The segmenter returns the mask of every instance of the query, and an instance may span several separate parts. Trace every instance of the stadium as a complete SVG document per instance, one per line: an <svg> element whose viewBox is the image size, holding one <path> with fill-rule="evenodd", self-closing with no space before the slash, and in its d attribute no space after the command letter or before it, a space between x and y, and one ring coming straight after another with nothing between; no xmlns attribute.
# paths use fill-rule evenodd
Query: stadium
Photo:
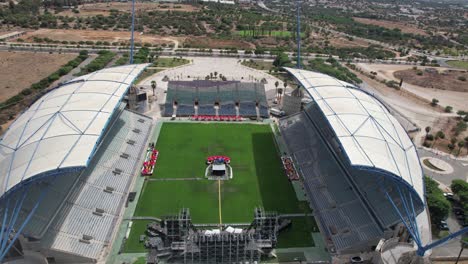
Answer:
<svg viewBox="0 0 468 264"><path fill-rule="evenodd" d="M389 264L388 259L406 255L427 255L431 252L424 246L432 241L424 193L423 175L415 147L405 131L381 101L355 86L320 73L287 68L310 102L293 109L302 109L277 120L269 119L266 91L262 84L237 81L169 81L164 106L164 117L154 118L132 110L133 83L148 65L141 64L108 68L74 79L45 94L16 119L0 141L0 174L3 190L0 200L1 242L1 259L8 263L133 263L124 261L126 256L143 255L147 263L246 263L296 261L339 263L362 260Z"/></svg>

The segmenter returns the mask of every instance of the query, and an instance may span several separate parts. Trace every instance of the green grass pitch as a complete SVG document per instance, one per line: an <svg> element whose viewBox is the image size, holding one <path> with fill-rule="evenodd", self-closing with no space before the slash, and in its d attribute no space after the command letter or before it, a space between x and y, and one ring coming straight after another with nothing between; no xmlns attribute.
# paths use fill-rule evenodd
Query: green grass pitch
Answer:
<svg viewBox="0 0 468 264"><path fill-rule="evenodd" d="M213 123L209 124L193 123L164 123L157 141L156 147L160 154L151 180L145 183L134 216L149 216L162 217L166 215L177 214L181 208L189 207L194 223L219 223L218 196L218 182L204 179L204 174L206 167L205 161L207 156L216 155L225 155L230 157L234 175L233 179L221 182L222 223L250 223L253 219L254 207L262 206L268 211L276 211L280 213L297 213L310 212L306 203L297 201L296 195L292 186L285 176L275 144L273 134L269 125L251 124L233 124ZM137 251L141 246L136 245L134 240L125 250L131 252ZM294 240L302 235L297 232L289 235ZM303 244L294 242L291 246ZM176 178L180 180L163 180ZM306 244L314 243L309 240ZM287 240L284 245L288 244Z"/></svg>

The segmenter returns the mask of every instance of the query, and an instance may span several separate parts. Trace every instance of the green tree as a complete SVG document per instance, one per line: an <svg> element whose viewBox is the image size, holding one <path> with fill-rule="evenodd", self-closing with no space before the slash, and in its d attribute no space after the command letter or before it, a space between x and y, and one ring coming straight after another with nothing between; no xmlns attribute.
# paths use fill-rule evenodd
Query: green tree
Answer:
<svg viewBox="0 0 468 264"><path fill-rule="evenodd" d="M277 96L278 92L278 90L279 82L277 81L274 83L275 87L275 96Z"/></svg>
<svg viewBox="0 0 468 264"><path fill-rule="evenodd" d="M466 181L459 179L457 179L452 181L451 188L452 192L457 196L460 203L464 210L468 210L468 184Z"/></svg>
<svg viewBox="0 0 468 264"><path fill-rule="evenodd" d="M284 89L280 88L279 87L278 92L279 98L278 103L279 105L282 99L283 90Z"/></svg>
<svg viewBox="0 0 468 264"><path fill-rule="evenodd" d="M453 179L451 186L450 186L453 193L459 195L457 194L463 192L468 191L468 184L466 181L459 179L455 179L454 181Z"/></svg>
<svg viewBox="0 0 468 264"><path fill-rule="evenodd" d="M445 135L442 131L438 131L435 135L434 141L432 146L434 147L436 143L439 138L442 139L446 138L445 137Z"/></svg>
<svg viewBox="0 0 468 264"><path fill-rule="evenodd" d="M442 190L439 189L437 182L426 176L425 176L424 180L426 189L426 196L427 204L429 209L431 221L434 224L441 223L439 222L447 218L450 211L450 203L444 196Z"/></svg>
<svg viewBox="0 0 468 264"><path fill-rule="evenodd" d="M457 143L458 147L459 147L457 156L459 156L462 148L465 146L465 142L464 141L460 141Z"/></svg>
<svg viewBox="0 0 468 264"><path fill-rule="evenodd" d="M426 133L426 139L427 137L429 132L431 131L431 127L429 126L428 125L425 129Z"/></svg>
<svg viewBox="0 0 468 264"><path fill-rule="evenodd" d="M438 131L436 134L437 137L443 139L445 138L445 135L443 131Z"/></svg>
<svg viewBox="0 0 468 264"><path fill-rule="evenodd" d="M453 111L453 107L451 106L446 106L444 111L447 113L451 113Z"/></svg>
<svg viewBox="0 0 468 264"><path fill-rule="evenodd" d="M153 92L153 97L155 94L155 90L157 86L156 82L154 79L152 82L151 80L151 85Z"/></svg>
<svg viewBox="0 0 468 264"><path fill-rule="evenodd" d="M435 107L436 106L438 105L439 101L438 99L434 98L433 98L431 102L431 106Z"/></svg>
<svg viewBox="0 0 468 264"><path fill-rule="evenodd" d="M468 153L468 137L465 137L464 140L464 144L467 151L467 155Z"/></svg>
<svg viewBox="0 0 468 264"><path fill-rule="evenodd" d="M273 65L278 68L285 66L286 64L290 62L288 55L287 55L283 52L279 52L276 57L274 61L273 60Z"/></svg>

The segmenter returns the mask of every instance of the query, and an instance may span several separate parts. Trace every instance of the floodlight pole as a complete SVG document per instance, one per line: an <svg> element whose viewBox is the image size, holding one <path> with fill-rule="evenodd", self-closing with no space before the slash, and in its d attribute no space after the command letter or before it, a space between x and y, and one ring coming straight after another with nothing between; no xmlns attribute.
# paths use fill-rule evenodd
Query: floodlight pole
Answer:
<svg viewBox="0 0 468 264"><path fill-rule="evenodd" d="M130 64L133 64L134 46L134 34L135 10L135 1L137 0L132 0L132 13L131 30L131 41L130 58Z"/></svg>
<svg viewBox="0 0 468 264"><path fill-rule="evenodd" d="M300 43L301 39L300 32L300 7L299 0L296 0L297 6L297 42L297 63L296 68L300 69L301 68L300 61L300 52L301 54L300 47Z"/></svg>

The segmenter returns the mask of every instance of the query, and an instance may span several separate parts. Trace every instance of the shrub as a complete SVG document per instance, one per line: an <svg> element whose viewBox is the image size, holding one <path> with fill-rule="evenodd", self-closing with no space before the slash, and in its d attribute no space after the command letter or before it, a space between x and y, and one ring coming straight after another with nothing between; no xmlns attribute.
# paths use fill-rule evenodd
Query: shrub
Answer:
<svg viewBox="0 0 468 264"><path fill-rule="evenodd" d="M25 88L27 89L23 89L21 92L21 94L26 96L31 94L32 92L33 91L29 88Z"/></svg>
<svg viewBox="0 0 468 264"><path fill-rule="evenodd" d="M385 83L388 87L392 88L399 89L399 83L393 80L391 80Z"/></svg>
<svg viewBox="0 0 468 264"><path fill-rule="evenodd" d="M446 113L451 113L453 109L453 107L451 106L446 106L444 110Z"/></svg>
<svg viewBox="0 0 468 264"><path fill-rule="evenodd" d="M426 137L426 139L430 141L434 140L434 136L432 134L428 134Z"/></svg>
<svg viewBox="0 0 468 264"><path fill-rule="evenodd" d="M112 60L115 55L115 53L106 50L102 50L98 52L99 56L97 57L90 63L83 68L81 70L79 74L77 75L82 75L99 70L103 68Z"/></svg>
<svg viewBox="0 0 468 264"><path fill-rule="evenodd" d="M439 138L444 139L445 137L445 136L444 132L440 131L439 130L436 134L436 137Z"/></svg>
<svg viewBox="0 0 468 264"><path fill-rule="evenodd" d="M464 121L459 121L456 126L455 129L455 134L458 135L463 132L467 130L467 123Z"/></svg>
<svg viewBox="0 0 468 264"><path fill-rule="evenodd" d="M65 66L63 67L62 67L57 71L60 76L66 75L69 72L74 68L70 66Z"/></svg>
<svg viewBox="0 0 468 264"><path fill-rule="evenodd" d="M466 77L462 76L460 76L459 75L458 80L466 82L465 81L467 80Z"/></svg>

